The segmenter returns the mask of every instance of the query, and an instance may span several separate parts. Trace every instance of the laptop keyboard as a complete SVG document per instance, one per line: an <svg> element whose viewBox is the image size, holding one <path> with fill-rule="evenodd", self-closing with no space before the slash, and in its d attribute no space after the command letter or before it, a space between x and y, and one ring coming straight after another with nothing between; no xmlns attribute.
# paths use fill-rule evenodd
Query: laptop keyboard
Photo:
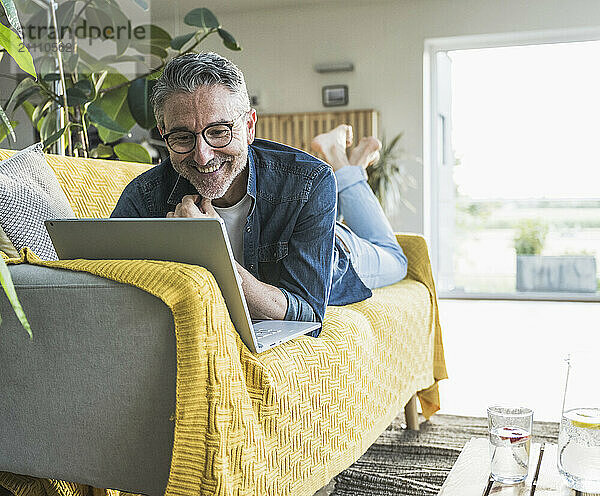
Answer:
<svg viewBox="0 0 600 496"><path fill-rule="evenodd" d="M282 332L282 330L280 329L257 329L255 328L254 330L256 337L261 338L273 335L274 334Z"/></svg>

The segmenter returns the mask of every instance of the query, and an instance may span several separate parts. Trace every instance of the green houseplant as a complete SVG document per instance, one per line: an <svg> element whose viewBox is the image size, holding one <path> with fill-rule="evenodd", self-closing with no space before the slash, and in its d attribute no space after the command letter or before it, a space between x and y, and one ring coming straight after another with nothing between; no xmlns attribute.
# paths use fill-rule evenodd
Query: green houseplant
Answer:
<svg viewBox="0 0 600 496"><path fill-rule="evenodd" d="M517 227L517 231L514 240L514 246L517 255L540 255L542 251L548 231L547 225L541 221L528 219L520 222Z"/></svg>
<svg viewBox="0 0 600 496"><path fill-rule="evenodd" d="M368 179L368 183L378 199L384 211L387 215L391 214L399 204L403 204L414 213L416 208L406 199L406 193L411 189L416 188L416 180L406 169L406 161L402 157L402 150L398 148L402 133L400 133L388 143L383 137L379 160L371 166L367 168Z"/></svg>
<svg viewBox="0 0 600 496"><path fill-rule="evenodd" d="M37 77L35 69L31 55L25 47L23 50L23 41L22 31L16 8L12 0L1 0L7 18L10 26L0 23L0 45L2 49L2 55L7 52L17 63L22 69L35 78ZM33 337L30 325L18 299L10 273L4 259L0 256L0 283L12 306L19 320L32 339ZM14 140L16 138L14 134L13 125L6 115L1 106L0 108L0 120L5 134L11 134Z"/></svg>
<svg viewBox="0 0 600 496"><path fill-rule="evenodd" d="M34 78L38 78L36 72L32 56L26 46L24 46L22 30L16 8L12 0L0 0L4 9L5 15L8 22L8 26L0 22L0 60L6 52L12 57L21 69ZM13 124L8 118L4 110L0 105L0 141L10 134L13 139L16 140L13 128Z"/></svg>
<svg viewBox="0 0 600 496"><path fill-rule="evenodd" d="M594 256L581 254L575 255L541 256L548 232L548 227L545 222L538 220L525 220L518 225L514 241L515 250L517 255L516 274L516 283L517 291L551 292L580 292L593 293L597 290L596 271L596 262Z"/></svg>
<svg viewBox="0 0 600 496"><path fill-rule="evenodd" d="M110 157L114 154L124 160L150 162L150 155L140 144L128 143L112 144L128 133L136 123L146 130L156 126L148 97L156 78L171 57L194 51L201 42L212 34L217 34L228 49L235 50L241 49L233 36L222 28L218 20L210 10L203 8L194 9L186 14L183 22L192 28L190 32L174 38L160 27L149 24L137 27L145 31L143 41L126 37L114 40L112 53L106 53L99 57L91 55L78 45L76 37L70 44L64 36L73 32L83 23L96 24L113 31L124 24L132 25L115 0L67 0L58 5L55 0L26 1L0 0L5 12L8 25L0 23L0 44L3 53L8 52L25 72L31 76L23 78L16 86L5 108L9 110L23 109L38 132L46 150L77 156ZM44 27L50 43L43 45L56 47L34 61L29 49L31 41L24 38L17 9L29 15L29 26ZM9 272L4 260L0 258L0 282L22 324L32 338L31 330L15 292ZM124 62L144 62L147 58L151 61L145 73L129 79L119 72L118 65ZM15 142L14 123L0 106L0 142L9 135ZM92 148L88 134L90 124L97 128L100 143ZM148 7L146 0L132 0L144 10Z"/></svg>
<svg viewBox="0 0 600 496"><path fill-rule="evenodd" d="M189 33L174 37L157 25L149 24L134 26L115 0L67 0L57 5L54 0L20 1L30 15L29 24L47 36L58 49L44 52L36 59L39 75L38 79L25 78L17 85L7 104L9 111L22 107L39 133L45 149L74 156L110 157L114 154L122 160L150 162L150 156L143 146L133 143L113 144L129 133L135 124L148 131L156 125L148 98L156 79L170 59L183 53L194 52L203 40L214 34L219 36L227 48L234 50L241 49L233 36L223 28L212 12L205 8L196 8L186 14L182 22L191 28ZM76 33L82 33L91 41L91 26L98 27L97 32L107 34L102 41L102 56L93 55L83 48ZM129 62L147 67L141 74L128 78L119 71L119 67ZM88 132L91 124L98 130L99 144L93 144ZM115 37L124 26L135 35ZM143 0L134 1L143 8L148 6ZM47 46L36 39L35 47ZM47 3L45 8L37 3Z"/></svg>

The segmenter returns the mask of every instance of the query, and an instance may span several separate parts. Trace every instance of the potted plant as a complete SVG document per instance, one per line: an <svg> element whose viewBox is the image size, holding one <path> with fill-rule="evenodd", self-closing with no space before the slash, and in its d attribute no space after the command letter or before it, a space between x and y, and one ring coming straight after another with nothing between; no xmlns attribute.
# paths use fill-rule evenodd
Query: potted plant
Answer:
<svg viewBox="0 0 600 496"><path fill-rule="evenodd" d="M149 99L152 88L167 62L177 55L197 51L197 47L209 36L218 35L229 50L241 50L233 35L223 29L219 21L208 8L195 8L185 15L183 23L191 29L188 33L175 37L154 24L133 25L115 0L68 0L59 4L54 0L41 0L37 2L15 0L30 15L28 32L36 36L31 39L25 38L25 46L35 47L39 55L34 56L39 75L38 79L24 78L15 88L6 107L13 111L20 107L24 108L46 149L55 153L76 156L109 158L115 155L121 160L144 162L151 162L149 152L138 143L119 143L136 124L146 130L152 130L156 124ZM119 71L123 64L145 65L144 73L128 78ZM102 53L92 55L83 41L97 38L101 32ZM133 0L141 9L147 9L147 2L143 0ZM134 34L118 36L126 28ZM92 125L94 134L89 133Z"/></svg>
<svg viewBox="0 0 600 496"><path fill-rule="evenodd" d="M64 36L76 32L81 23L95 24L102 23L104 32L110 39L112 33L126 25L131 29L131 21L126 17L116 0L69 0L59 3L55 0L14 0L1 0L7 24L0 23L0 57L7 51L22 70L29 74L18 83L5 108L14 112L19 107L23 108L39 135L46 150L77 156L110 157L114 155L128 161L151 162L150 156L144 147L135 143L114 143L129 133L135 124L148 130L156 126L148 97L154 82L170 59L181 54L195 51L198 45L210 35L217 34L228 49L235 50L241 49L232 35L224 29L211 11L205 8L196 8L186 14L183 22L192 28L190 32L174 38L160 27L150 24L134 27L145 34L141 40L128 37L115 37L113 53L105 53L99 58L91 55L78 45L76 36L68 40ZM0 282L20 321L32 338L32 333L15 291L9 270L0 256ZM125 62L144 63L148 58L152 64L145 73L130 79L118 72L119 64ZM0 106L0 141L9 136L15 141L14 124ZM38 33L45 33L47 38L34 40L26 38L18 14L30 15L27 35L39 27ZM45 47L41 57L35 59L28 48L32 45ZM99 142L93 143L88 134L91 124L98 132ZM132 0L143 9L149 8L146 0Z"/></svg>
<svg viewBox="0 0 600 496"><path fill-rule="evenodd" d="M416 212L415 207L406 199L406 195L409 189L416 188L416 180L407 170L407 160L402 157L402 149L397 148L403 133L400 133L387 144L385 137L382 140L382 147L380 151L380 158L376 163L367 168L368 182L371 188L378 199L386 215L390 216L399 204L404 204L411 212Z"/></svg>
<svg viewBox="0 0 600 496"><path fill-rule="evenodd" d="M516 286L518 291L527 292L596 292L597 283L596 278L596 266L595 257L588 254L541 256L548 230L547 225L539 220L525 220L518 225L516 235L514 239L517 262Z"/></svg>

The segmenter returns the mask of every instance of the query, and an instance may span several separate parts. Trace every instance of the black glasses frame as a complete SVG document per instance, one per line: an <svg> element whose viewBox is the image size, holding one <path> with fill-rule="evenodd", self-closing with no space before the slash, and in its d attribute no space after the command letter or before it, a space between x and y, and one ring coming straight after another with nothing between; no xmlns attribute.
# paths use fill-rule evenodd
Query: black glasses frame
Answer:
<svg viewBox="0 0 600 496"><path fill-rule="evenodd" d="M175 153L180 154L186 154L192 152L196 148L197 144L198 135L201 135L207 145L215 149L220 149L229 146L233 139L233 127L238 119L250 111L244 111L228 123L218 123L207 126L199 132L195 133L191 131L178 130L162 135L162 137L169 149ZM194 136L194 143L192 148L188 151L182 152L174 150L168 141L169 136L182 132L186 132ZM225 126L229 128L230 138L227 144L218 146L211 145L207 139L205 134L208 130L218 126Z"/></svg>

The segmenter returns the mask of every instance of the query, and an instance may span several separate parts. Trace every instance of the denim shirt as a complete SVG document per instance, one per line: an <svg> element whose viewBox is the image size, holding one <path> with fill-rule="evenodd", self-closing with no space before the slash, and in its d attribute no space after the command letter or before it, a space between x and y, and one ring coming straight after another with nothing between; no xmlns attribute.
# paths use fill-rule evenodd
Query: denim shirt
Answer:
<svg viewBox="0 0 600 496"><path fill-rule="evenodd" d="M363 300L371 295L354 270L346 252L335 236L337 189L332 170L328 165L306 153L284 145L257 138L249 147L248 156L249 169L247 191L252 200L243 235L244 267L259 280L279 288L285 295L288 303L285 320L310 321L322 322L327 304L342 305ZM185 196L199 194L192 184L173 169L168 159L134 179L124 190L110 217L165 217Z"/></svg>

